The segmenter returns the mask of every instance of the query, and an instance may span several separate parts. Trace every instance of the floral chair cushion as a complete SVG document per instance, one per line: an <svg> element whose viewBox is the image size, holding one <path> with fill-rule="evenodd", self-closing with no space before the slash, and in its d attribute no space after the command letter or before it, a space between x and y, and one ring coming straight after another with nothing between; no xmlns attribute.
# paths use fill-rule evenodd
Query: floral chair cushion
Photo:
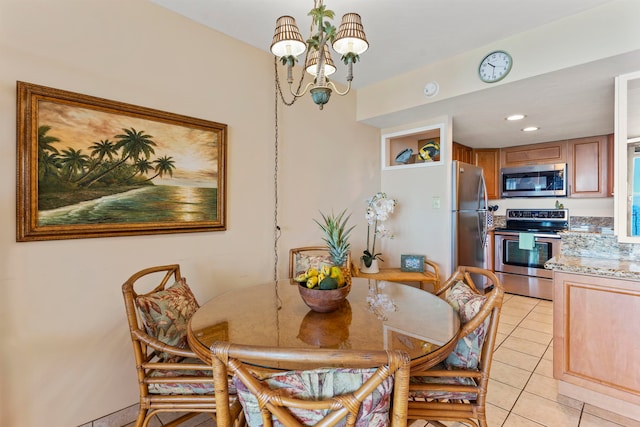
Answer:
<svg viewBox="0 0 640 427"><path fill-rule="evenodd" d="M445 361L445 365L449 368L468 369L477 369L479 358L486 334L489 322L488 316L483 323L471 333L459 340L454 350L449 355ZM458 281L449 291L446 298L450 305L459 313L462 325L466 323L474 317L480 310L486 301L486 297L474 292L463 281Z"/></svg>
<svg viewBox="0 0 640 427"><path fill-rule="evenodd" d="M187 337L187 324L189 320L199 307L198 303L186 282L185 278L182 278L171 286L161 291L151 294L137 296L136 302L141 314L142 321L148 334L169 345L182 348L188 348ZM180 361L181 357L171 355L167 353L160 353L159 358L168 362L175 362Z"/></svg>
<svg viewBox="0 0 640 427"><path fill-rule="evenodd" d="M293 397L307 400L318 399L323 399L355 391L369 378L375 373L377 369L325 368L306 371L293 371L271 374L264 378L270 388L281 390L283 394ZM380 427L389 425L389 417L390 399L393 386L393 378L389 377L370 395L364 400L356 421L356 427ZM234 377L234 383L249 426L254 427L263 425L260 411L257 400L240 380ZM293 408L292 412L303 425L313 426L329 412L324 410L310 410ZM274 417L273 422L276 427L283 425ZM346 423L346 418L336 425L343 427Z"/></svg>

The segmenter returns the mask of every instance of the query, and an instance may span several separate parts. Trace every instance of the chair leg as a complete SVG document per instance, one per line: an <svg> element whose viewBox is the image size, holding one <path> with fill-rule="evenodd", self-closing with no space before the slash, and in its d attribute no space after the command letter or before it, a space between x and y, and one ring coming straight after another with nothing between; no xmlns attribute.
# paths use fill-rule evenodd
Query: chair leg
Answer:
<svg viewBox="0 0 640 427"><path fill-rule="evenodd" d="M147 410L140 407L138 413L135 426L138 427L142 427L146 418L147 412Z"/></svg>

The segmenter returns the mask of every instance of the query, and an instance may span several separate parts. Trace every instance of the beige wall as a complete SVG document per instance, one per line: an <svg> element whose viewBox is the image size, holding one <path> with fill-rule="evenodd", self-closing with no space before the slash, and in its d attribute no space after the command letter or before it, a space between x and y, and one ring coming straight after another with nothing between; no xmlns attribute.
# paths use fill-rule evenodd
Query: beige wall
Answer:
<svg viewBox="0 0 640 427"><path fill-rule="evenodd" d="M66 427L79 425L137 402L137 391L133 359L119 286L130 274L148 266L178 262L201 303L230 288L271 281L274 273L274 108L273 57L262 51L244 45L143 0L46 1L0 1L0 206L2 267L0 277L0 424L4 427ZM19 80L228 124L228 231L221 232L15 243L16 84ZM380 188L379 130L355 123L355 95L333 98L321 113L306 96L292 108L281 110L279 158L279 215L282 234L278 247L280 277L286 276L288 247L320 242L320 234L312 218L319 218L319 211L350 209L357 227L352 240L355 252L362 252L365 239L364 200Z"/></svg>
<svg viewBox="0 0 640 427"><path fill-rule="evenodd" d="M360 121L383 122L401 112L407 114L417 107L486 89L486 85L477 78L477 60L493 49L506 49L520 64L512 70L508 79L495 83L494 87L606 58L634 51L640 48L640 29L637 18L640 13L640 2L636 0L617 0L515 35L421 68L413 70L359 90L357 96L358 100L357 117ZM436 98L426 98L421 90L428 81L437 81L441 87Z"/></svg>

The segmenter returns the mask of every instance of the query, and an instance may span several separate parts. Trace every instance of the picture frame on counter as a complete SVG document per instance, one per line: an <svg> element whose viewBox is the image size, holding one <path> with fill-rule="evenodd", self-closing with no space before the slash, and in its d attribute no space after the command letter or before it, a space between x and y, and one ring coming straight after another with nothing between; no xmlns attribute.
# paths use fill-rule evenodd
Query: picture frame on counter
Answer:
<svg viewBox="0 0 640 427"><path fill-rule="evenodd" d="M425 256L420 255L403 254L401 257L401 263L400 268L402 272L424 272L424 268Z"/></svg>

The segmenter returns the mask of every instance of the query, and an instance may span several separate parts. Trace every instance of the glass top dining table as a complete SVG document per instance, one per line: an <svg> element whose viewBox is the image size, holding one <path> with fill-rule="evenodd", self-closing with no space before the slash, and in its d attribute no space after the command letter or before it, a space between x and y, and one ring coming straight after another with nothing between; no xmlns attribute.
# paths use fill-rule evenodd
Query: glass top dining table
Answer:
<svg viewBox="0 0 640 427"><path fill-rule="evenodd" d="M411 358L412 369L427 369L443 360L453 349L460 326L459 316L446 301L428 292L405 284L353 277L349 296L336 311L325 313L315 312L308 308L300 296L297 283L289 279L233 290L215 297L201 306L191 318L187 332L190 348L205 362L211 363L210 346L216 341L227 341L235 344L295 348L320 348L369 350L374 351L392 349L405 350ZM286 366L272 367L278 369L296 369L292 362Z"/></svg>

